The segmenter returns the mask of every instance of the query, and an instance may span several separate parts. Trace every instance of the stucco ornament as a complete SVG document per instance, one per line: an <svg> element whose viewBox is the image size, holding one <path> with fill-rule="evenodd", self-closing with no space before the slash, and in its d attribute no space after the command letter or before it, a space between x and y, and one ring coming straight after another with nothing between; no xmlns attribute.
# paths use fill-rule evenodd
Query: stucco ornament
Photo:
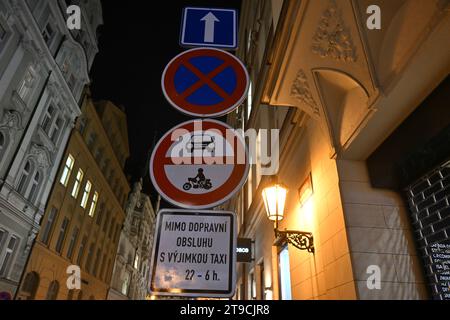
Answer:
<svg viewBox="0 0 450 320"><path fill-rule="evenodd" d="M295 79L291 87L290 95L294 98L310 107L312 112L313 113L318 116L319 114L319 109L310 91L306 76L303 70L301 68L297 74Z"/></svg>
<svg viewBox="0 0 450 320"><path fill-rule="evenodd" d="M319 55L324 58L329 57L341 61L352 62L356 62L356 50L352 42L351 35L345 26L342 15L335 2L336 1L331 1L329 6L322 15L313 39L312 52Z"/></svg>

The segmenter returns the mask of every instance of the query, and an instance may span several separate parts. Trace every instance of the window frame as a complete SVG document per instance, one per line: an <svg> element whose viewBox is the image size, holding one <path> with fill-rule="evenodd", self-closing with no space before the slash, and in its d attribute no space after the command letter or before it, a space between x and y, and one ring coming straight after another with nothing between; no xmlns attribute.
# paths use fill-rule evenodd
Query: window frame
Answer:
<svg viewBox="0 0 450 320"><path fill-rule="evenodd" d="M64 244L68 227L70 222L70 220L68 217L64 217L60 227L57 241L55 245L55 251L60 254L62 253L64 246Z"/></svg>
<svg viewBox="0 0 450 320"><path fill-rule="evenodd" d="M80 204L80 206L84 209L86 209L87 203L89 199L91 190L92 190L92 184L89 179L88 179L85 184L85 186L83 192L82 198Z"/></svg>
<svg viewBox="0 0 450 320"><path fill-rule="evenodd" d="M65 187L67 187L69 181L75 162L75 158L69 153L66 159L66 161L64 165L63 171L61 174L60 180L59 182ZM70 159L72 163L68 164L68 163Z"/></svg>
<svg viewBox="0 0 450 320"><path fill-rule="evenodd" d="M9 274L14 260L17 253L20 242L20 238L16 235L11 233L8 233L5 229L6 235L6 237L4 242L6 246L1 250L5 252L0 252L0 277L7 277ZM13 248L8 247L10 246L11 240L14 240Z"/></svg>
<svg viewBox="0 0 450 320"><path fill-rule="evenodd" d="M99 195L97 191L94 191L93 197L92 198L90 207L88 215L93 218L95 214L95 211L97 206Z"/></svg>
<svg viewBox="0 0 450 320"><path fill-rule="evenodd" d="M56 221L58 210L56 207L52 207L49 212L47 217L47 221L45 225L45 228L43 228L43 231L40 236L40 241L46 245L48 245L50 240L53 229Z"/></svg>
<svg viewBox="0 0 450 320"><path fill-rule="evenodd" d="M82 184L84 177L84 171L80 168L79 167L77 173L73 188L72 189L71 196L76 199L78 199L77 198L79 194L80 188Z"/></svg>

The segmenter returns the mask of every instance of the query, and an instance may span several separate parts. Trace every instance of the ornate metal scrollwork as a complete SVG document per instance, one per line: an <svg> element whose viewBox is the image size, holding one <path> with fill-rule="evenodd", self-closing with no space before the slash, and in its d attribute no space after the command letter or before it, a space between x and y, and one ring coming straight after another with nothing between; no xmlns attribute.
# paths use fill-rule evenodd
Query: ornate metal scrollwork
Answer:
<svg viewBox="0 0 450 320"><path fill-rule="evenodd" d="M288 230L280 231L275 228L275 237L276 235L275 245L279 246L284 244L289 243L301 250L306 250L311 253L314 253L314 245L313 236L311 232L298 231Z"/></svg>

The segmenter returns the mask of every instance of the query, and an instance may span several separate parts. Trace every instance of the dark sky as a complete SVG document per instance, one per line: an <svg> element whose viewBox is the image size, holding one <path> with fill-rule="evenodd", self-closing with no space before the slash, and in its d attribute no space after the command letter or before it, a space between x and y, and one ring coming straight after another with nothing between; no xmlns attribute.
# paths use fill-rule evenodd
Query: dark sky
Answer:
<svg viewBox="0 0 450 320"><path fill-rule="evenodd" d="M91 88L94 99L105 99L110 100L125 107L128 119L129 142L131 155L127 162L126 173L132 176L133 181L140 176L146 174L144 186L147 192L155 193L148 176L147 163L155 139L157 140L170 128L183 121L191 119L173 108L164 98L160 84L161 76L165 66L176 55L186 49L179 46L179 38L182 10L185 6L228 8L240 8L240 0L174 0L144 1L132 0L128 1L102 0L104 25L99 28L99 52L94 62L91 72L92 84Z"/></svg>

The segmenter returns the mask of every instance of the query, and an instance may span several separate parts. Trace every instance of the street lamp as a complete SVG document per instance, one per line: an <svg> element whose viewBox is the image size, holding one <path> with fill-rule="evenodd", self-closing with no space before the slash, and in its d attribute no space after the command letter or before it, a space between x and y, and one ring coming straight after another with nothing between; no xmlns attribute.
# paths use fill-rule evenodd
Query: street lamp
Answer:
<svg viewBox="0 0 450 320"><path fill-rule="evenodd" d="M283 219L286 197L288 190L286 186L278 182L278 176L272 176L271 181L262 191L262 195L267 215L269 220L275 221L275 226L274 230L275 234L275 245L279 246L287 242L302 250L306 250L309 252L314 253L314 249L313 236L311 232L291 230L284 230L282 231L278 230L278 221Z"/></svg>

